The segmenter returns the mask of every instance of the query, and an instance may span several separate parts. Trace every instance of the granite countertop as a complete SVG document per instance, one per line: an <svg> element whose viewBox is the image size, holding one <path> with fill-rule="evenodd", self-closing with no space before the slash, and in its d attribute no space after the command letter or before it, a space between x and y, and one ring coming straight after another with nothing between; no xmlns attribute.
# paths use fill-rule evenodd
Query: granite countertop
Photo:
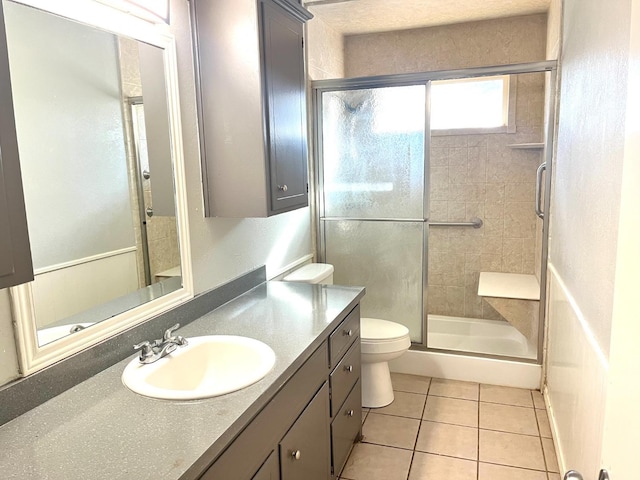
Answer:
<svg viewBox="0 0 640 480"><path fill-rule="evenodd" d="M207 334L234 334L258 339L270 346L276 353L276 362L273 369L264 379L245 389L215 398L186 402L165 401L143 397L128 390L121 382L122 371L135 355L107 369L23 415L0 427L0 475L3 479L92 480L140 479L171 480L195 478L212 458L226 445L293 374L338 324L338 319L350 311L365 293L363 288L276 282L266 282L182 328L179 333L187 338Z"/></svg>

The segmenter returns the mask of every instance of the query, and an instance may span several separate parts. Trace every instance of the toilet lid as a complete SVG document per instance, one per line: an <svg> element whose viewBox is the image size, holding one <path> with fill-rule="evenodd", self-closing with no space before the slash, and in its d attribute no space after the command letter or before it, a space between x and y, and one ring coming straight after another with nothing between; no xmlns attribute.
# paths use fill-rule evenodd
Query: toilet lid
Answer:
<svg viewBox="0 0 640 480"><path fill-rule="evenodd" d="M308 264L296 270L283 278L284 281L291 282L317 283L322 280L326 279L329 275L333 273L334 269L333 265L318 263L311 263L313 264Z"/></svg>
<svg viewBox="0 0 640 480"><path fill-rule="evenodd" d="M369 318L361 318L361 330L360 334L362 340L390 340L399 338L409 335L409 329L403 325L393 322L379 319Z"/></svg>

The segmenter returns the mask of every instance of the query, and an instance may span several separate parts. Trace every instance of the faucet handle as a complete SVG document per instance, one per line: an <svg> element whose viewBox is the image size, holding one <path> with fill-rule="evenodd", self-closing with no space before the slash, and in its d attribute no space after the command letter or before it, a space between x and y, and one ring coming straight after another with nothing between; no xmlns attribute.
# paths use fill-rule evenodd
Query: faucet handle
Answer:
<svg viewBox="0 0 640 480"><path fill-rule="evenodd" d="M153 349L151 343L148 341L144 341L139 344L133 346L134 350L137 351L137 350L141 350L140 354L140 358L142 359L146 357L147 357L153 353Z"/></svg>
<svg viewBox="0 0 640 480"><path fill-rule="evenodd" d="M164 341L168 341L173 339L173 332L180 328L180 324L178 323L168 329L164 332L163 339Z"/></svg>

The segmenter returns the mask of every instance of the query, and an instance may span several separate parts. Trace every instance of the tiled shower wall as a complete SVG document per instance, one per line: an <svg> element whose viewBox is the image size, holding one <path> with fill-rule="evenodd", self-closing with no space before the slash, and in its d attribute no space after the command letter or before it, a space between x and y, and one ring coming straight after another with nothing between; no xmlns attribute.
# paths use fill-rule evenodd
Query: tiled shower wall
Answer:
<svg viewBox="0 0 640 480"><path fill-rule="evenodd" d="M502 318L489 304L477 295L479 271L535 274L536 243L536 217L534 213L535 181L536 169L541 160L541 150L518 150L507 147L510 143L540 142L541 127L528 127L515 134L433 136L431 152L430 220L467 221L477 216L485 222L480 229L461 227L430 227L429 240L428 277L429 281L429 314L494 319Z"/></svg>
<svg viewBox="0 0 640 480"><path fill-rule="evenodd" d="M428 283L428 302L430 314L501 320L502 316L477 294L479 274L483 271L528 274L536 274L536 251L541 247L536 240L535 190L536 170L542 159L542 149L517 149L508 146L513 144L540 143L543 139L544 111L544 74L523 74L510 77L516 84L515 113L516 133L473 135L442 135L432 134L430 162L430 220L467 221L476 216L484 221L480 229L461 227L431 227L429 234Z"/></svg>
<svg viewBox="0 0 640 480"><path fill-rule="evenodd" d="M429 237L429 314L492 319L503 319L498 313L476 294L479 271L490 271L538 274L536 252L540 247L534 211L535 172L542 159L542 150L515 150L506 145L543 141L544 109L544 74L531 74L517 78L516 111L516 133L473 135L436 135L432 137L429 217L434 220L466 221L475 215L484 221L483 228L432 228ZM541 14L395 32L349 36L345 38L345 72L348 77L407 73L541 61L545 60L546 36L546 15Z"/></svg>

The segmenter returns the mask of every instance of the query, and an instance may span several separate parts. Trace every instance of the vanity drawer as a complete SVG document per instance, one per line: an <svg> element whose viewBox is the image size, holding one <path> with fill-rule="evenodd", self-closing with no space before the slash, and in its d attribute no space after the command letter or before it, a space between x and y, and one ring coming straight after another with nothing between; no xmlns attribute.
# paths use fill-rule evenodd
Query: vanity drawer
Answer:
<svg viewBox="0 0 640 480"><path fill-rule="evenodd" d="M355 342L331 374L330 376L331 394L331 413L333 417L342 404L356 382L359 378L361 373L361 361L360 357L361 351L359 337L357 337Z"/></svg>
<svg viewBox="0 0 640 480"><path fill-rule="evenodd" d="M354 443L360 436L362 421L361 396L361 381L359 380L351 391L344 404L336 414L331 426L332 448L332 453L334 472L336 477L340 474Z"/></svg>
<svg viewBox="0 0 640 480"><path fill-rule="evenodd" d="M332 369L340 360L343 355L349 348L353 341L359 336L360 326L360 306L358 305L352 310L338 328L337 327L330 336L329 341L330 365Z"/></svg>

